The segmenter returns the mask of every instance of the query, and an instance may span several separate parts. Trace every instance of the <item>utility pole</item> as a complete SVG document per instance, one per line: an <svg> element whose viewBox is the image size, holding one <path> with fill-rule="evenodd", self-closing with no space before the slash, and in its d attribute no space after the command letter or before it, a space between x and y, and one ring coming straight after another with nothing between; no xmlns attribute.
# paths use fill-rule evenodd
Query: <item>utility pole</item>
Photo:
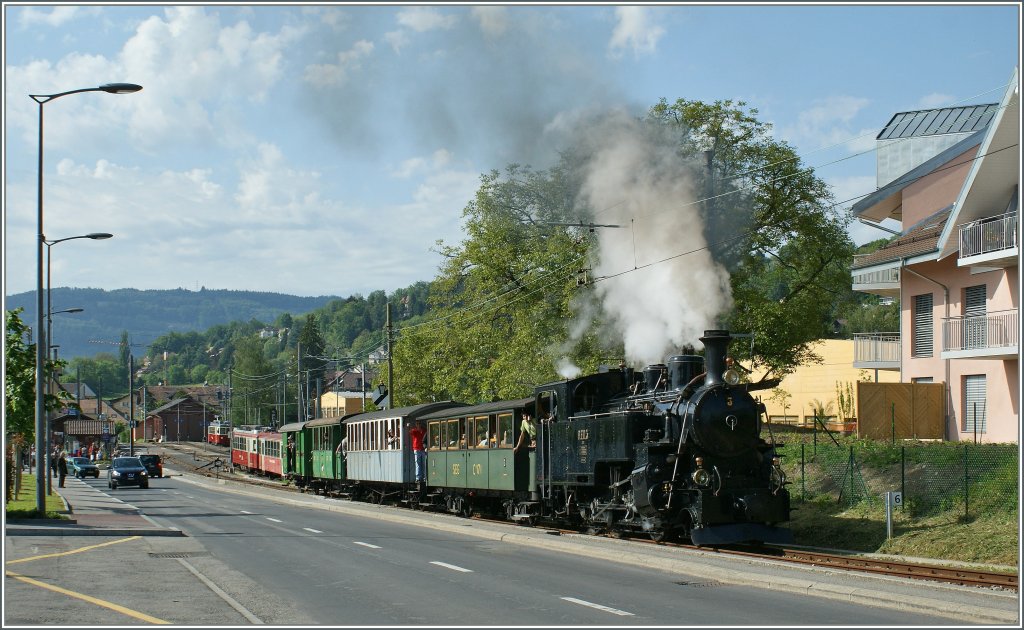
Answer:
<svg viewBox="0 0 1024 630"><path fill-rule="evenodd" d="M297 350L297 381L296 379L297 387L297 422L303 422L304 420L302 408L302 394L301 371L301 340L296 344Z"/></svg>
<svg viewBox="0 0 1024 630"><path fill-rule="evenodd" d="M134 369L133 355L129 353L129 371L128 369L129 398L129 456L133 456L134 438L134 429L136 424L133 389L134 385L133 379Z"/></svg>
<svg viewBox="0 0 1024 630"><path fill-rule="evenodd" d="M393 340L392 335L391 310L391 303L387 302L386 319L387 346L388 372L388 408L395 408L395 393L393 387L393 373L392 350Z"/></svg>

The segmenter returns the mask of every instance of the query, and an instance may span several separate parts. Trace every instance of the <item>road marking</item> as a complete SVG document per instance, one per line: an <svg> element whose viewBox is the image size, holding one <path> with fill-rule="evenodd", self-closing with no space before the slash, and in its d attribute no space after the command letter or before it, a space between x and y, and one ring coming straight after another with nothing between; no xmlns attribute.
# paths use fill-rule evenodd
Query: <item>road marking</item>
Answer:
<svg viewBox="0 0 1024 630"><path fill-rule="evenodd" d="M438 561L432 561L429 563L451 569L456 571L463 572L473 572L472 570Z"/></svg>
<svg viewBox="0 0 1024 630"><path fill-rule="evenodd" d="M322 531L311 528L305 527L307 528L302 528L305 530L314 533L319 534L323 533Z"/></svg>
<svg viewBox="0 0 1024 630"><path fill-rule="evenodd" d="M263 624L264 622L256 616L196 569L190 564L184 560L179 558L177 560L205 584L209 588L238 612L248 619L252 624Z"/></svg>
<svg viewBox="0 0 1024 630"><path fill-rule="evenodd" d="M244 510L239 511L244 514L252 514L254 513Z"/></svg>
<svg viewBox="0 0 1024 630"><path fill-rule="evenodd" d="M140 620L144 622L155 624L170 624L171 622L164 620L103 600L55 586L8 571L6 571L6 576L32 585L75 598L110 609L123 614Z"/></svg>
<svg viewBox="0 0 1024 630"><path fill-rule="evenodd" d="M634 614L632 613L601 605L570 597L562 597L561 599L584 606L607 612L621 616L634 616Z"/></svg>
<svg viewBox="0 0 1024 630"><path fill-rule="evenodd" d="M267 520L278 523L279 523L283 522L281 520L270 517L265 517L266 519Z"/></svg>
<svg viewBox="0 0 1024 630"><path fill-rule="evenodd" d="M110 545L136 540L142 538L139 536L133 536L131 537L88 546L70 551L54 553L30 557L14 560L7 560L6 564L11 565L40 559L57 557L75 554Z"/></svg>
<svg viewBox="0 0 1024 630"><path fill-rule="evenodd" d="M376 545L364 542L356 541L354 541L354 544L363 546L375 549L380 549L381 547Z"/></svg>

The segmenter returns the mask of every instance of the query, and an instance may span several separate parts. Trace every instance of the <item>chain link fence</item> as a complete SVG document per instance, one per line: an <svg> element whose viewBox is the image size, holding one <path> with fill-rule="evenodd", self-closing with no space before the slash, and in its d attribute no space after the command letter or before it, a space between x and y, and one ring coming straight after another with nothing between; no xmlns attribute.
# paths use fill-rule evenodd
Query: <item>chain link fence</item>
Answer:
<svg viewBox="0 0 1024 630"><path fill-rule="evenodd" d="M779 450L788 479L792 502L797 503L826 495L849 508L861 503L880 510L885 508L884 493L902 492L904 516L911 518L926 518L948 512L968 519L994 506L1016 505L1018 501L1019 472L1019 449L1017 444L977 444L961 442L888 442L864 440L835 434L773 427L776 442L784 444Z"/></svg>

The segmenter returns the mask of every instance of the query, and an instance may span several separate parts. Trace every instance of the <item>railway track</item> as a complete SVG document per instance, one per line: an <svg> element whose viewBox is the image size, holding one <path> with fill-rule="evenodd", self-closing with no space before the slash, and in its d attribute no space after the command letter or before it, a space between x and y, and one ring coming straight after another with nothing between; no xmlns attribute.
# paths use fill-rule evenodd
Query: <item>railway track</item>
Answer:
<svg viewBox="0 0 1024 630"><path fill-rule="evenodd" d="M802 564L811 566L913 579L929 580L972 587L1019 591L1019 577L1017 573L1000 572L953 566L940 563L919 563L870 556L843 554L828 550L773 547L752 549L731 547L709 548L673 542L656 542L647 538L631 537L630 540L641 543L662 545L701 551ZM297 488L230 471L230 449L221 445L183 444L162 444L150 446L148 452L160 454L172 468L210 477L228 478L232 480L257 486L271 485L278 490L298 492ZM567 533L580 533L575 530L565 530L540 524L535 527ZM483 516L473 516L479 520L508 523L505 519L493 519ZM218 458L225 465L218 470L212 465ZM609 537L622 538L621 534Z"/></svg>

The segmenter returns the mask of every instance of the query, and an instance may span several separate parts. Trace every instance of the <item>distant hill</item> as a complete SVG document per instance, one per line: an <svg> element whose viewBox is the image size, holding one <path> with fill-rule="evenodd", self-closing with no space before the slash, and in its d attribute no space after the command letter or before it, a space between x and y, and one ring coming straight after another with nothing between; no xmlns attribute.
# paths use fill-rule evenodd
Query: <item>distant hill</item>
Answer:
<svg viewBox="0 0 1024 630"><path fill-rule="evenodd" d="M52 316L53 341L60 346L59 356L63 358L91 357L100 352L117 353L122 331L128 331L131 343L146 346L158 337L170 332L205 331L213 326L230 322L255 320L269 324L284 312L295 317L306 314L340 298L336 296L303 297L270 292L219 290L152 290L120 289L111 291L87 288L52 288L51 294L54 311L72 308L83 308L83 313L57 314ZM22 320L30 327L35 326L36 296L32 291L7 296L5 306L8 311L23 306ZM90 343L91 339L111 342L111 344Z"/></svg>

